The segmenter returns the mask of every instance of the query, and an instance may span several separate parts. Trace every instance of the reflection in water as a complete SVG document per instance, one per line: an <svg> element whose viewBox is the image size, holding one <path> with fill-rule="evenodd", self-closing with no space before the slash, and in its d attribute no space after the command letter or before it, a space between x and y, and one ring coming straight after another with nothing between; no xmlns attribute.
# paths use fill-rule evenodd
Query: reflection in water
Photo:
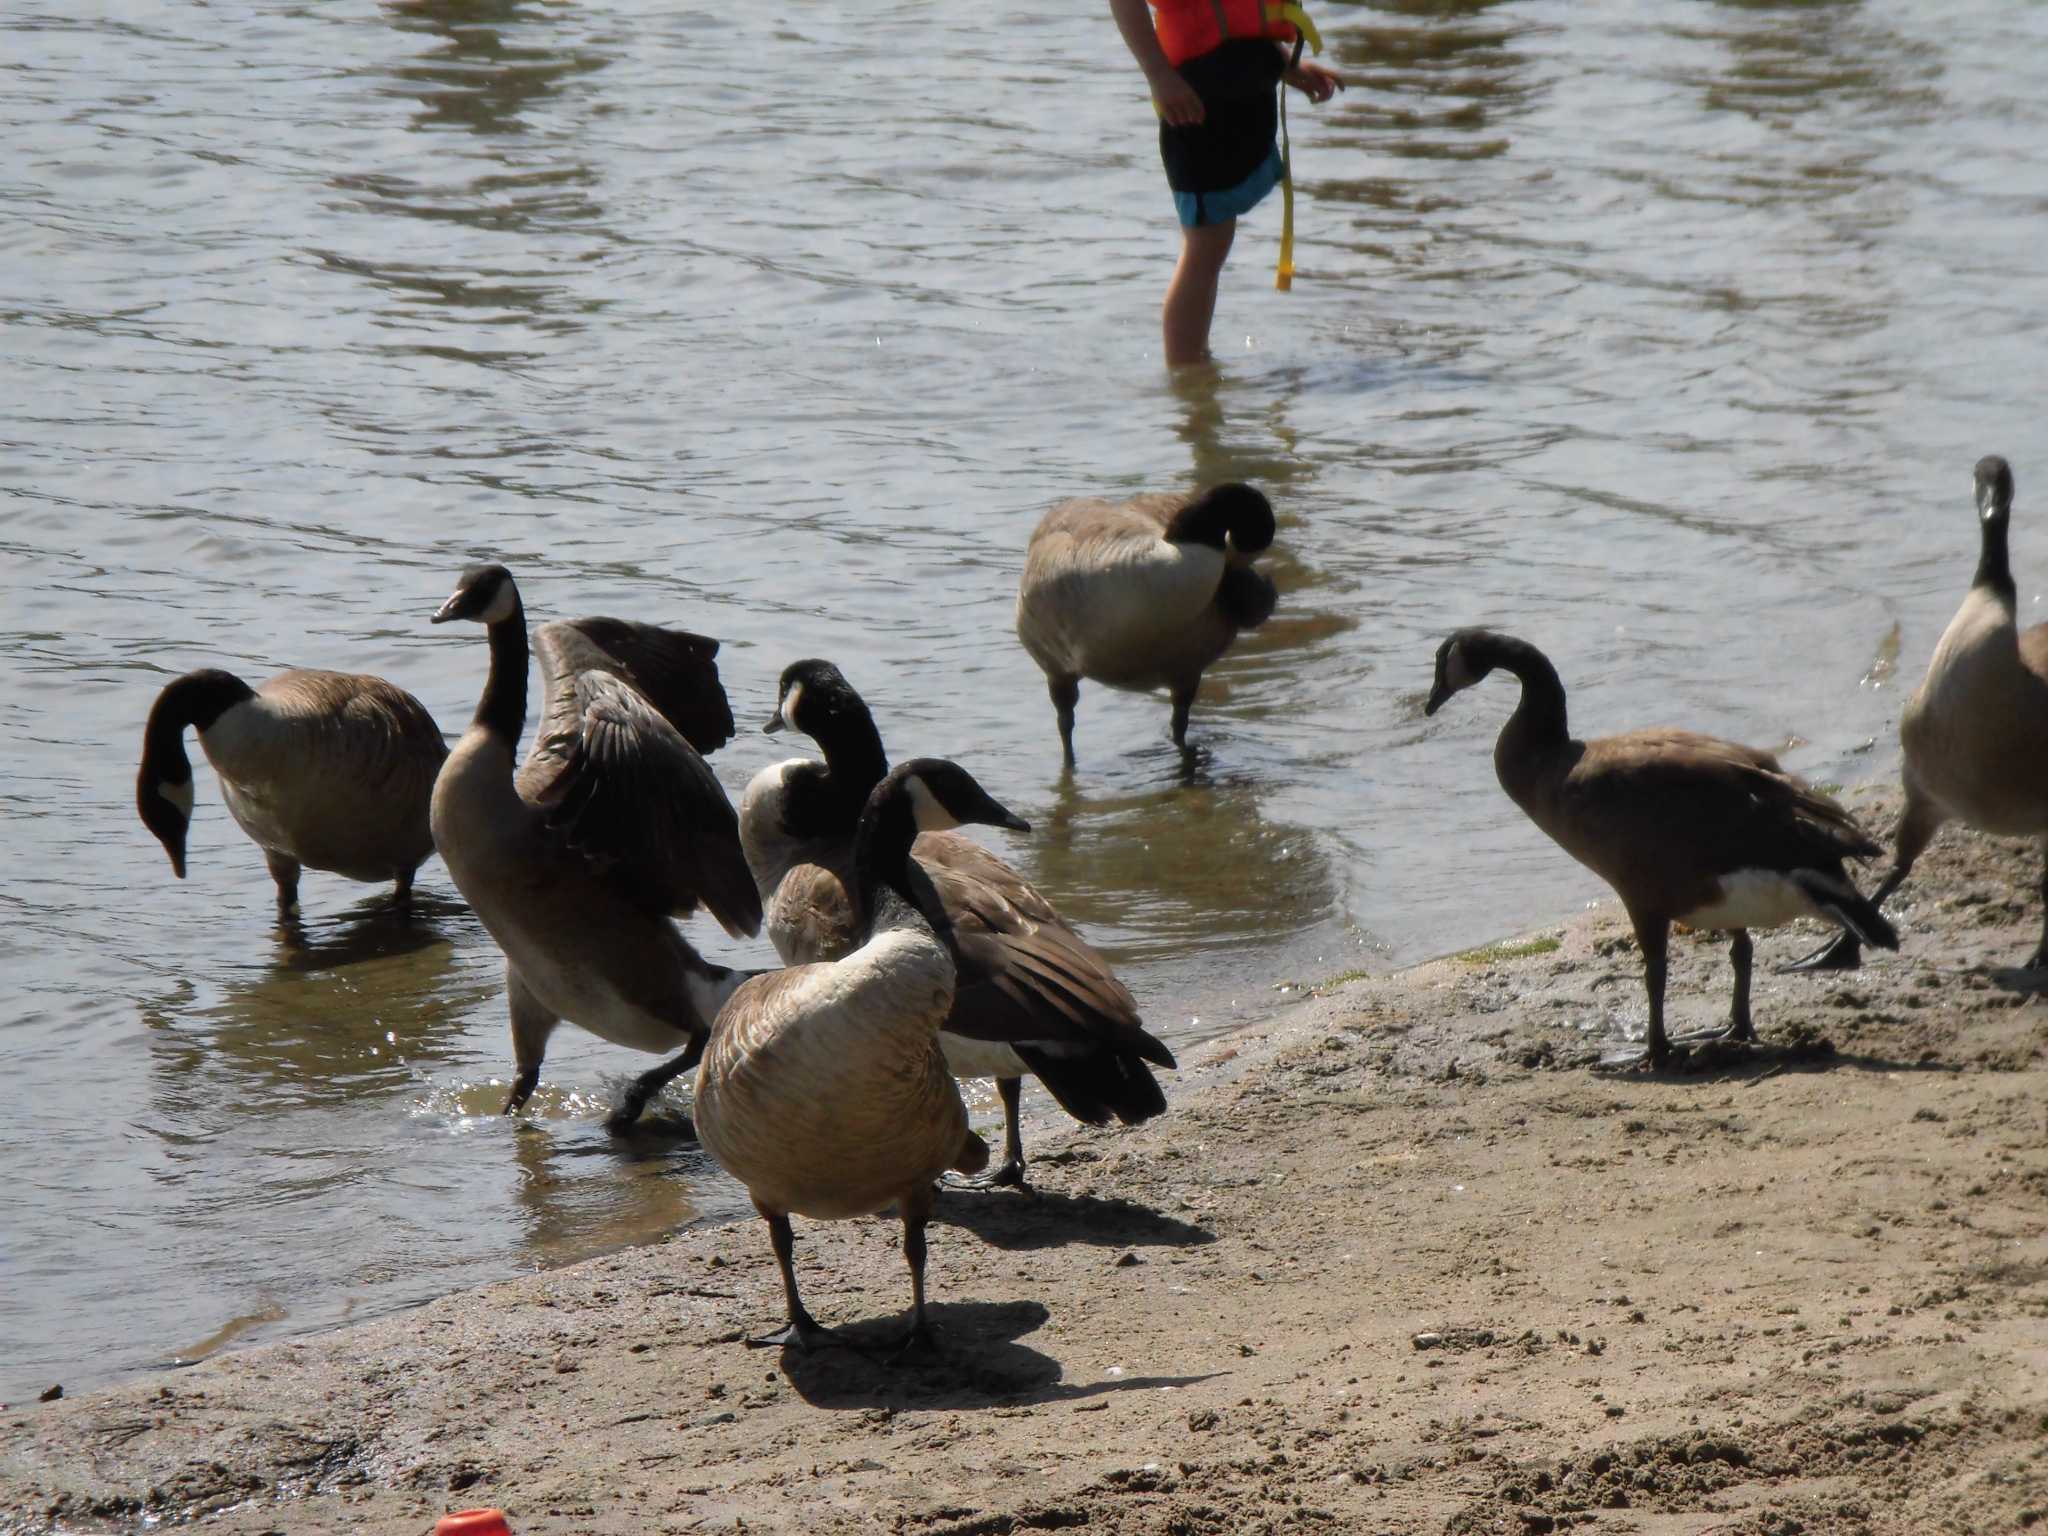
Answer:
<svg viewBox="0 0 2048 1536"><path fill-rule="evenodd" d="M1330 915L1337 888L1314 836L1304 828L1275 823L1260 812L1261 785L1248 779L1217 780L1207 775L1207 749L1196 747L1194 778L1181 782L1181 754L1164 742L1124 762L1123 770L1149 770L1156 787L1084 793L1070 776L1061 779L1039 835L1018 852L1027 876L1051 895L1065 917L1099 947L1119 961L1167 958L1196 946L1256 946L1299 933Z"/></svg>
<svg viewBox="0 0 2048 1536"><path fill-rule="evenodd" d="M156 1074L155 1107L170 1123L181 1123L226 1099L246 1113L269 1114L315 1105L394 1097L414 1089L421 1069L448 1060L456 1048L464 1019L486 1004L494 981L456 986L455 950L439 925L460 908L450 900L421 892L410 915L377 898L337 918L279 929L273 959L251 980L229 980L215 1001L206 1001L185 981L142 1008Z"/></svg>
<svg viewBox="0 0 2048 1536"><path fill-rule="evenodd" d="M505 34L509 29L569 24L569 8L525 3L521 0L394 0L385 11L397 27L443 38L443 45L393 71L404 92L418 99L422 111L413 124L417 129L459 128L482 134L514 134L528 131L527 114L574 77L602 70L611 61L601 53L508 43Z"/></svg>
<svg viewBox="0 0 2048 1536"><path fill-rule="evenodd" d="M511 1154L516 1167L515 1198L525 1223L520 1242L531 1261L551 1268L625 1246L657 1241L709 1213L729 1217L745 1208L745 1199L727 1183L713 1182L708 1158L690 1135L663 1134L661 1122L623 1139L586 1126L565 1132L553 1126L526 1124L516 1126ZM692 1188L709 1190L708 1212L692 1199Z"/></svg>
<svg viewBox="0 0 2048 1536"><path fill-rule="evenodd" d="M1718 0L1713 9L1691 13L1667 30L1677 37L1721 43L1731 55L1725 67L1689 80L1702 91L1703 104L1709 111L1734 111L1782 121L1814 110L1874 110L1887 118L1920 117L1940 100L1933 86L1941 71L1940 59L1867 13L1860 0Z"/></svg>

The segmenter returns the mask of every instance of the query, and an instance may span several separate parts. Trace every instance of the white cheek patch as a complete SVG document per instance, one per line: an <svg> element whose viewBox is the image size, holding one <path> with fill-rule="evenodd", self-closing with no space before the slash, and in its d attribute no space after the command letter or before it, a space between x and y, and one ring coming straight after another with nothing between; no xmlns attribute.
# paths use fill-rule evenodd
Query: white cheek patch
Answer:
<svg viewBox="0 0 2048 1536"><path fill-rule="evenodd" d="M500 583L491 601L479 617L485 624L493 624L512 618L514 611L514 594L512 584L508 581Z"/></svg>
<svg viewBox="0 0 2048 1536"><path fill-rule="evenodd" d="M802 694L802 685L800 681L792 684L782 699L779 706L779 717L786 728L799 729L796 718L798 713Z"/></svg>
<svg viewBox="0 0 2048 1536"><path fill-rule="evenodd" d="M1450 691L1458 691L1472 685L1476 680L1466 660L1462 646L1454 646L1444 658L1444 683Z"/></svg>
<svg viewBox="0 0 2048 1536"><path fill-rule="evenodd" d="M158 793L176 808L189 821L195 802L193 781L188 780L182 783L163 781L158 786Z"/></svg>
<svg viewBox="0 0 2048 1536"><path fill-rule="evenodd" d="M941 831L956 828L961 824L938 800L920 776L913 775L906 782L906 789L912 805L916 825L920 831Z"/></svg>

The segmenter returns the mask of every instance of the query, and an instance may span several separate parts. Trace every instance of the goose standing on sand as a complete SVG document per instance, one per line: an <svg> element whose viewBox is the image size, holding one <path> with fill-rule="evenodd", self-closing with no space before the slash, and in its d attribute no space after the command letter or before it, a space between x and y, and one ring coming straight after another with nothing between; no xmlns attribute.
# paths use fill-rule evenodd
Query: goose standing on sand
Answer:
<svg viewBox="0 0 2048 1536"><path fill-rule="evenodd" d="M924 758L898 766L872 791L861 813L852 864L858 946L839 960L794 966L748 979L719 1011L699 1074L694 1102L702 1145L746 1188L769 1229L785 1292L789 1327L771 1342L807 1348L829 1336L802 1305L794 1272L791 1214L837 1220L899 1206L913 1293L909 1345L930 1345L924 1295L925 1229L933 1204L933 1180L948 1170L971 1174L986 1166L988 1150L974 1132L938 1044L938 1030L953 1005L956 973L953 929L944 905L910 853L918 833L974 822L1028 831L1028 825L998 804L957 764Z"/></svg>
<svg viewBox="0 0 2048 1536"><path fill-rule="evenodd" d="M2043 936L2026 969L2048 969L2048 765L2048 623L2019 630L2016 619L2016 588L2009 561L2009 528L2014 482L2007 460L1992 454L1977 462L1973 490L1981 524L1981 554L1972 584L1934 651L1926 675L1901 716L1904 804L1894 839L1893 862L1872 898L1879 906L1901 885L1941 826L1951 819L1992 835L2044 837L2044 870L2039 888L2044 906ZM1861 950L1853 934L1845 933L1791 970L1856 969Z"/></svg>
<svg viewBox="0 0 2048 1536"><path fill-rule="evenodd" d="M1172 741L1185 751L1189 712L1205 669L1225 652L1240 630L1263 625L1275 608L1278 593L1270 579L1252 567L1252 557L1272 545L1276 524L1268 498L1249 486L1229 482L1194 495L1142 494L1122 502L1074 499L1049 509L1031 536L1016 609L1016 631L1044 675L1056 713L1066 767L1074 766L1073 729L1080 678L1135 692L1165 687L1172 692Z"/></svg>
<svg viewBox="0 0 2048 1536"><path fill-rule="evenodd" d="M603 617L548 623L533 636L543 675L543 715L533 747L515 775L515 753L527 705L528 640L521 596L510 573L500 564L468 568L432 622L469 619L488 626L491 668L473 721L441 771L432 795L433 836L452 877L504 954L517 1076L503 1112L517 1112L536 1087L547 1039L563 1018L615 1044L647 1052L682 1054L638 1077L606 1123L615 1132L633 1123L655 1091L697 1062L712 1018L745 975L702 960L670 919L704 905L734 936L758 931L762 910L738 840L735 812L700 754L729 741L734 725L716 668L717 641L675 630Z"/></svg>
<svg viewBox="0 0 2048 1536"><path fill-rule="evenodd" d="M204 669L187 673L162 688L149 714L137 780L137 806L142 821L164 846L178 879L186 875L186 843L194 800L191 766L182 742L185 728L195 728L233 818L265 854L282 915L294 911L302 866L365 882L394 881L397 901L408 902L416 868L435 850L428 817L432 786L449 751L431 715L415 697L378 677L307 669L287 670L254 689L229 671Z"/></svg>
<svg viewBox="0 0 2048 1536"><path fill-rule="evenodd" d="M1749 1004L1752 963L1751 927L1772 927L1801 916L1823 917L1879 947L1897 948L1897 935L1873 903L1861 896L1843 866L1845 857L1867 858L1881 851L1845 810L1784 771L1771 753L1687 731L1655 728L1583 742L1569 736L1564 688L1547 657L1526 641L1478 628L1451 634L1438 649L1427 715L1499 666L1520 678L1521 702L1499 734L1493 755L1502 788L1542 831L1614 888L1630 918L1643 955L1649 1010L1646 1059L1655 1066L1670 1054L1663 1014L1670 923L1731 932L1734 992L1726 1038L1754 1040Z"/></svg>
<svg viewBox="0 0 2048 1536"><path fill-rule="evenodd" d="M1165 1096L1148 1065L1176 1066L1171 1052L1143 1028L1134 1000L1103 958L1080 938L1041 893L1005 862L956 831L930 831L917 837L912 856L934 886L952 927L961 969L954 1003L939 1042L956 1077L994 1077L1005 1113L1004 1161L981 1184L1025 1185L1019 1099L1022 1075L1035 1074L1067 1112L1085 1124L1139 1123L1165 1111ZM763 769L741 799L740 835L763 897L768 934L782 960L791 964L838 958L859 942L850 868L857 822L867 798L889 768L869 707L834 664L813 658L793 663L782 674L777 710L765 730L799 729L819 743L825 762L795 758Z"/></svg>

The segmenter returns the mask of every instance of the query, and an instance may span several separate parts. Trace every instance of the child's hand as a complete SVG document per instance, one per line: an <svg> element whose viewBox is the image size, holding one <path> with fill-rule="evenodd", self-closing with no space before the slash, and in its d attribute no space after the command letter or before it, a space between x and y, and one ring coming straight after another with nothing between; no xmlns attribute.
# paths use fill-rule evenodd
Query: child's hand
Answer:
<svg viewBox="0 0 2048 1536"><path fill-rule="evenodd" d="M1199 95L1175 69L1167 68L1149 80L1150 90L1161 117L1169 125L1181 127L1199 124L1204 120L1204 109Z"/></svg>
<svg viewBox="0 0 2048 1536"><path fill-rule="evenodd" d="M1307 95L1312 103L1321 104L1346 86L1340 74L1312 61L1304 59L1296 66L1286 71L1283 77L1285 83Z"/></svg>

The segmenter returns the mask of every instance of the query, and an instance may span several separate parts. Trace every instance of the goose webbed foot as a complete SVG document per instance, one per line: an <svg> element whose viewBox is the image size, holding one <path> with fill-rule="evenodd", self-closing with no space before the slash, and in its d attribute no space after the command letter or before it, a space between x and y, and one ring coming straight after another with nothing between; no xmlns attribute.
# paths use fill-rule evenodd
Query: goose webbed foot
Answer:
<svg viewBox="0 0 2048 1536"><path fill-rule="evenodd" d="M801 1311L783 1328L767 1335L744 1339L745 1346L752 1349L789 1348L806 1355L822 1348L839 1347L864 1356L867 1352L832 1330L821 1326L807 1311Z"/></svg>
<svg viewBox="0 0 2048 1536"><path fill-rule="evenodd" d="M501 1115L513 1115L523 1108L537 1087L539 1071L538 1067L519 1072L501 1111Z"/></svg>
<svg viewBox="0 0 2048 1536"><path fill-rule="evenodd" d="M1776 973L1783 975L1834 971L1852 972L1861 968L1861 945L1854 935L1842 931L1819 949L1801 959L1778 968Z"/></svg>
<svg viewBox="0 0 2048 1536"><path fill-rule="evenodd" d="M928 1364L944 1359L937 1335L926 1318L920 1313L912 1323L901 1342L890 1356L890 1363L898 1366Z"/></svg>
<svg viewBox="0 0 2048 1536"><path fill-rule="evenodd" d="M962 1190L985 1190L1001 1188L1014 1188L1027 1195L1035 1195L1036 1191L1027 1181L1022 1160L1006 1160L1002 1165L988 1172L970 1177L949 1173L941 1177L940 1188Z"/></svg>

